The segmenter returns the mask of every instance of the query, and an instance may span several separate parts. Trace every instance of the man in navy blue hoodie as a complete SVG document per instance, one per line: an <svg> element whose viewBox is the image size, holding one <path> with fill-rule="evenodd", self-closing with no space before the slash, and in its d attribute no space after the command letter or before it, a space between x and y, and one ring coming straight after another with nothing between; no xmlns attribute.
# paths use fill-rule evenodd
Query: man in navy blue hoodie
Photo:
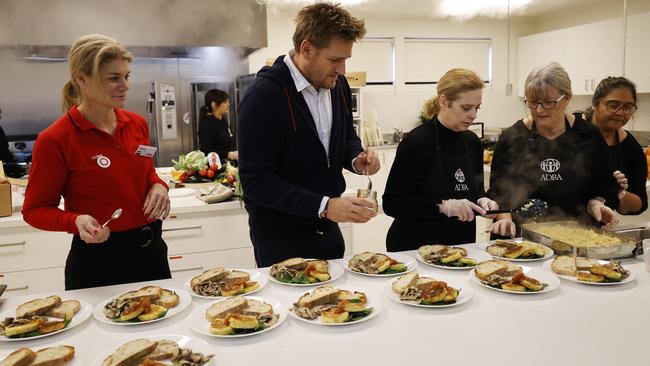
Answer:
<svg viewBox="0 0 650 366"><path fill-rule="evenodd" d="M277 58L273 66L262 68L248 89L239 107L238 144L241 182L243 186L245 205L249 215L250 233L258 266L268 266L291 257L330 259L343 257L344 242L337 222L365 223L376 215L371 203L363 199L340 197L345 189L342 167L356 173L374 174L380 169L376 153L364 151L352 124L351 97L350 88L344 76L346 59L350 57L353 43L365 35L364 21L354 18L337 4L317 3L301 9L296 19L297 25L293 38L294 50Z"/></svg>

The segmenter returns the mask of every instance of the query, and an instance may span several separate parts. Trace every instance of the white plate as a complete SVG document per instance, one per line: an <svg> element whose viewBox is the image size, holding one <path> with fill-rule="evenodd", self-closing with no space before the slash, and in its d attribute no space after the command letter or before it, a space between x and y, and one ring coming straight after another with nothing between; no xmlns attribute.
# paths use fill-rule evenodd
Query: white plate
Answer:
<svg viewBox="0 0 650 366"><path fill-rule="evenodd" d="M471 248L460 246L453 246L455 247L459 247L467 250L468 255L466 256L469 258L475 259L477 263L488 260L492 260L492 256L491 256L483 251L475 248ZM456 267L446 266L426 262L418 252L416 256L418 261L426 265L442 269L451 270L466 270L471 269L477 266Z"/></svg>
<svg viewBox="0 0 650 366"><path fill-rule="evenodd" d="M403 272L387 274L369 274L353 271L349 267L349 262L353 256L349 256L345 257L341 260L342 266L348 271L355 274L372 277L386 277L399 276L405 274L414 270L417 266L417 261L411 257L407 255L396 253L376 252L376 253L385 255L393 259L403 263L407 266L407 270Z"/></svg>
<svg viewBox="0 0 650 366"><path fill-rule="evenodd" d="M394 280L388 281L384 288L384 295L390 299L396 302L403 304L417 307L430 308L443 308L457 306L462 304L468 301L472 298L473 294L469 286L461 284L461 282L451 280L451 281L444 279L438 278L434 278L437 280L446 282L450 286L460 291L455 303L442 305L427 305L404 301L400 300L400 295L393 291L392 286Z"/></svg>
<svg viewBox="0 0 650 366"><path fill-rule="evenodd" d="M27 341L41 338L57 334L66 331L75 327L79 325L89 318L93 311L92 305L82 300L77 300L80 302L81 308L73 317L69 325L62 329L54 332L36 336L27 338L9 338L5 336L0 336L0 341L14 342L15 341ZM15 317L15 309L11 310L0 313L0 319L4 320L3 319L7 317ZM72 299L59 295L63 301ZM62 320L57 318L50 318L53 319Z"/></svg>
<svg viewBox="0 0 650 366"><path fill-rule="evenodd" d="M475 268L469 274L470 280L478 285L495 291L519 295L532 295L550 292L560 287L560 281L558 277L548 272L524 266L521 266L525 275L535 279L542 283L548 284L548 286L540 291L529 291L525 292L511 291L495 288L481 282L481 281L475 274Z"/></svg>
<svg viewBox="0 0 650 366"><path fill-rule="evenodd" d="M158 341L166 339L176 342L181 348L188 348L195 352L201 353L205 355L214 354L215 356L206 364L203 366L213 366L217 364L216 360L219 356L215 351L213 347L210 347L208 343L202 339L181 335L169 334L171 335L165 335L142 337L140 338L146 338L152 341ZM129 341L128 340L107 349L98 355L92 363L91 366L101 366L104 360L114 352L121 346ZM172 365L171 361L159 361L166 365Z"/></svg>
<svg viewBox="0 0 650 366"><path fill-rule="evenodd" d="M270 327L264 329L257 332L244 334L230 335L224 335L212 334L210 331L210 322L206 319L205 314L208 308L216 302L211 302L200 306L190 313L189 324L191 329L203 335L212 337L225 338L238 338L258 335L267 332L280 326L288 317L288 310L287 306L276 300L268 298L264 298L253 296L244 296L244 297L260 301L272 305L275 314L279 315L278 321Z"/></svg>
<svg viewBox="0 0 650 366"><path fill-rule="evenodd" d="M334 281L341 277L344 273L344 271L340 264L332 260L328 260L328 268L330 276L330 279L327 281L318 282L311 284L284 283L269 275L268 277L271 281L282 285L300 287L319 286L326 283ZM311 258L307 260L312 260Z"/></svg>
<svg viewBox="0 0 650 366"><path fill-rule="evenodd" d="M487 253L487 247L496 243L496 240L486 241L488 242L477 243L477 245L480 249L484 251L491 257L492 257L513 262L531 262L543 260L550 258L552 258L554 254L553 249L547 246L543 246L547 249L547 253L544 257L538 258L526 259L501 257L499 256L493 256ZM519 242L523 241L522 238L518 238L510 241Z"/></svg>
<svg viewBox="0 0 650 366"><path fill-rule="evenodd" d="M302 318L290 311L289 312L294 318L304 322L316 325L329 326L342 326L356 324L364 322L369 320L375 317L380 311L382 307L382 303L376 295L369 293L365 291L361 291L357 290L357 291L365 293L367 298L366 308L372 308L373 310L368 316L352 322L338 323L326 323L322 322L321 318L311 319ZM353 292L355 290L347 289ZM303 294L299 296L303 296Z"/></svg>
<svg viewBox="0 0 650 366"><path fill-rule="evenodd" d="M145 324L161 321L169 318L181 312L191 304L191 296L186 291L170 287L166 287L160 286L166 289L174 292L179 296L180 300L178 305L168 310L166 315L164 317L155 319L149 321L135 322L119 322L113 321L105 316L103 312L104 306L111 301L125 292L122 292L103 300L96 305L93 312L93 316L102 323L121 326L129 326ZM135 287L134 290L138 290Z"/></svg>
<svg viewBox="0 0 650 366"><path fill-rule="evenodd" d="M562 279L568 280L569 281L586 285L605 286L612 286L619 285L631 282L635 280L635 275L631 270L628 277L619 282L604 282L600 283L596 282L580 281L576 277L568 275L563 275L555 273L552 269L551 265L554 260L549 260L544 262L542 268L546 271L555 275ZM609 262L604 260L599 260L599 264L605 264Z"/></svg>
<svg viewBox="0 0 650 366"><path fill-rule="evenodd" d="M190 196L194 195L196 192L196 190L189 188L176 188L174 189L170 189L168 193L169 198L174 198Z"/></svg>
<svg viewBox="0 0 650 366"><path fill-rule="evenodd" d="M245 269L227 269L227 271L231 271L235 270L249 273L250 277L250 281L254 281L258 282L259 286L258 288L248 293L240 295L249 295L259 291L268 283L268 277L260 272L255 270ZM197 276L189 277L184 284L184 289L193 296L198 298L213 299L222 299L227 297L219 296L208 296L200 295L194 292L191 287L191 279Z"/></svg>

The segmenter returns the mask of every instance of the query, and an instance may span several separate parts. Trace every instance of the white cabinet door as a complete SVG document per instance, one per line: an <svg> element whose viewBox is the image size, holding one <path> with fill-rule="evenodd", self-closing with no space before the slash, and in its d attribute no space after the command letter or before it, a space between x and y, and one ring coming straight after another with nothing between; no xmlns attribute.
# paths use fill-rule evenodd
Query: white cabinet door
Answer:
<svg viewBox="0 0 650 366"><path fill-rule="evenodd" d="M352 234L353 244L351 250L353 254L354 254L366 251L377 252L386 252L386 235L389 228L393 220L394 219L380 212L377 216L366 223L360 224L352 224Z"/></svg>
<svg viewBox="0 0 650 366"><path fill-rule="evenodd" d="M547 64L553 61L563 64L565 63L564 42L564 30L557 30L548 32L531 35L519 38L518 43L518 80L517 84L519 96L524 97L524 87L525 81L529 73L534 69Z"/></svg>
<svg viewBox="0 0 650 366"><path fill-rule="evenodd" d="M0 284L7 284L6 294L14 296L37 293L50 292L61 292L65 290L64 276L64 267L55 267L45 269L25 271L11 272L0 273Z"/></svg>
<svg viewBox="0 0 650 366"><path fill-rule="evenodd" d="M626 47L626 77L635 83L637 88L637 93L650 93L650 49L648 48L650 32L650 12L635 15L628 18L627 44Z"/></svg>
<svg viewBox="0 0 650 366"><path fill-rule="evenodd" d="M39 230L28 226L0 229L0 270L8 272L19 271L64 266L71 245L72 239L72 235L62 232L51 232Z"/></svg>

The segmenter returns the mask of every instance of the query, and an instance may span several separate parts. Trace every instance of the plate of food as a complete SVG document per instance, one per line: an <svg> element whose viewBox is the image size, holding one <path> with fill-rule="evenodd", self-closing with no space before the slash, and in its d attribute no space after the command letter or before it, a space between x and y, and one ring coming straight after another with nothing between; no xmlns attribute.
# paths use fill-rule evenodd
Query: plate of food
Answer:
<svg viewBox="0 0 650 366"><path fill-rule="evenodd" d="M466 248L436 244L434 245L426 245L422 246L418 249L417 260L423 263L438 268L456 270L461 270L472 269L480 262L493 258L483 251L473 248Z"/></svg>
<svg viewBox="0 0 650 366"><path fill-rule="evenodd" d="M115 325L126 326L150 323L166 319L181 312L191 304L191 296L185 291L172 288L164 288L157 286L147 286L140 289L131 291L105 299L97 304L94 309L93 314L96 319L102 323Z"/></svg>
<svg viewBox="0 0 650 366"><path fill-rule="evenodd" d="M340 265L334 261L313 259L291 258L271 266L269 272L269 279L274 282L279 284L291 286L314 286L333 281L339 278L343 275L344 271Z"/></svg>
<svg viewBox="0 0 650 366"><path fill-rule="evenodd" d="M190 278L184 285L185 290L195 297L211 299L241 295L248 295L256 292L260 290L268 283L268 277L256 270L232 269L226 269L223 267L216 267L205 271L200 275Z"/></svg>
<svg viewBox="0 0 650 366"><path fill-rule="evenodd" d="M480 249L485 251L493 257L495 258L518 262L529 262L547 259L552 257L554 253L550 247L537 243L520 239L510 240L501 240L499 239L477 244Z"/></svg>
<svg viewBox="0 0 650 366"><path fill-rule="evenodd" d="M588 285L607 286L624 284L634 281L635 277L633 273L624 269L619 260L612 260L608 261L582 257L564 256L559 256L543 263L543 269L558 276L563 279L570 281Z"/></svg>
<svg viewBox="0 0 650 366"><path fill-rule="evenodd" d="M378 277L382 277L397 276L414 270L417 266L416 260L409 256L396 253L385 253L363 252L355 255L346 257L342 259L342 264L345 269L353 273L367 276Z"/></svg>
<svg viewBox="0 0 650 366"><path fill-rule="evenodd" d="M60 345L44 348L20 348L11 352L0 352L0 365L5 366L82 366L78 358L75 358L75 347L67 345Z"/></svg>
<svg viewBox="0 0 650 366"><path fill-rule="evenodd" d="M560 284L558 277L548 272L517 265L509 261L495 259L479 263L469 274L471 281L481 286L497 291L515 294L537 294L549 292L559 288Z"/></svg>
<svg viewBox="0 0 650 366"><path fill-rule="evenodd" d="M471 290L462 286L459 282L453 281L444 281L425 276L421 276L416 272L411 272L388 282L384 290L384 294L391 300L404 304L418 307L431 308L441 308L457 306L466 302L472 298Z"/></svg>
<svg viewBox="0 0 650 366"><path fill-rule="evenodd" d="M258 335L276 328L286 320L288 311L286 306L280 302L272 299L253 296L234 296L200 306L191 313L189 321L190 327L195 331L206 336L226 338L234 338Z"/></svg>
<svg viewBox="0 0 650 366"><path fill-rule="evenodd" d="M381 303L377 298L368 296L363 292L344 290L329 286L321 286L311 291L303 294L291 308L290 312L293 317L299 320L312 324L331 326L349 325L366 321L376 316L381 309Z"/></svg>
<svg viewBox="0 0 650 366"><path fill-rule="evenodd" d="M216 364L213 350L204 340L181 335L161 335L134 339L124 343L109 348L93 361L92 366L125 366L129 365L138 366L212 366Z"/></svg>
<svg viewBox="0 0 650 366"><path fill-rule="evenodd" d="M58 295L52 295L42 298L35 298L20 305L14 310L6 311L0 314L0 341L12 341L31 340L49 336L65 331L79 325L89 318L93 311L92 306L87 302L71 299L64 300Z"/></svg>

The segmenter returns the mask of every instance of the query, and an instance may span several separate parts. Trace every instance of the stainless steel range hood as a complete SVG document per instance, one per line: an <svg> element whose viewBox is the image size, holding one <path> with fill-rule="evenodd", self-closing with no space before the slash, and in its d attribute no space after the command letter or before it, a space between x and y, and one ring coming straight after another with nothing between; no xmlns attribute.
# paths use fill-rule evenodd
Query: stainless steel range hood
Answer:
<svg viewBox="0 0 650 366"><path fill-rule="evenodd" d="M211 47L215 46L257 49L267 45L266 8L253 0L81 0L1 0L0 5L0 45L5 46L25 45L34 46L52 46L69 45L79 36L90 33L103 33L128 46L156 47L163 46L185 48L188 47Z"/></svg>

